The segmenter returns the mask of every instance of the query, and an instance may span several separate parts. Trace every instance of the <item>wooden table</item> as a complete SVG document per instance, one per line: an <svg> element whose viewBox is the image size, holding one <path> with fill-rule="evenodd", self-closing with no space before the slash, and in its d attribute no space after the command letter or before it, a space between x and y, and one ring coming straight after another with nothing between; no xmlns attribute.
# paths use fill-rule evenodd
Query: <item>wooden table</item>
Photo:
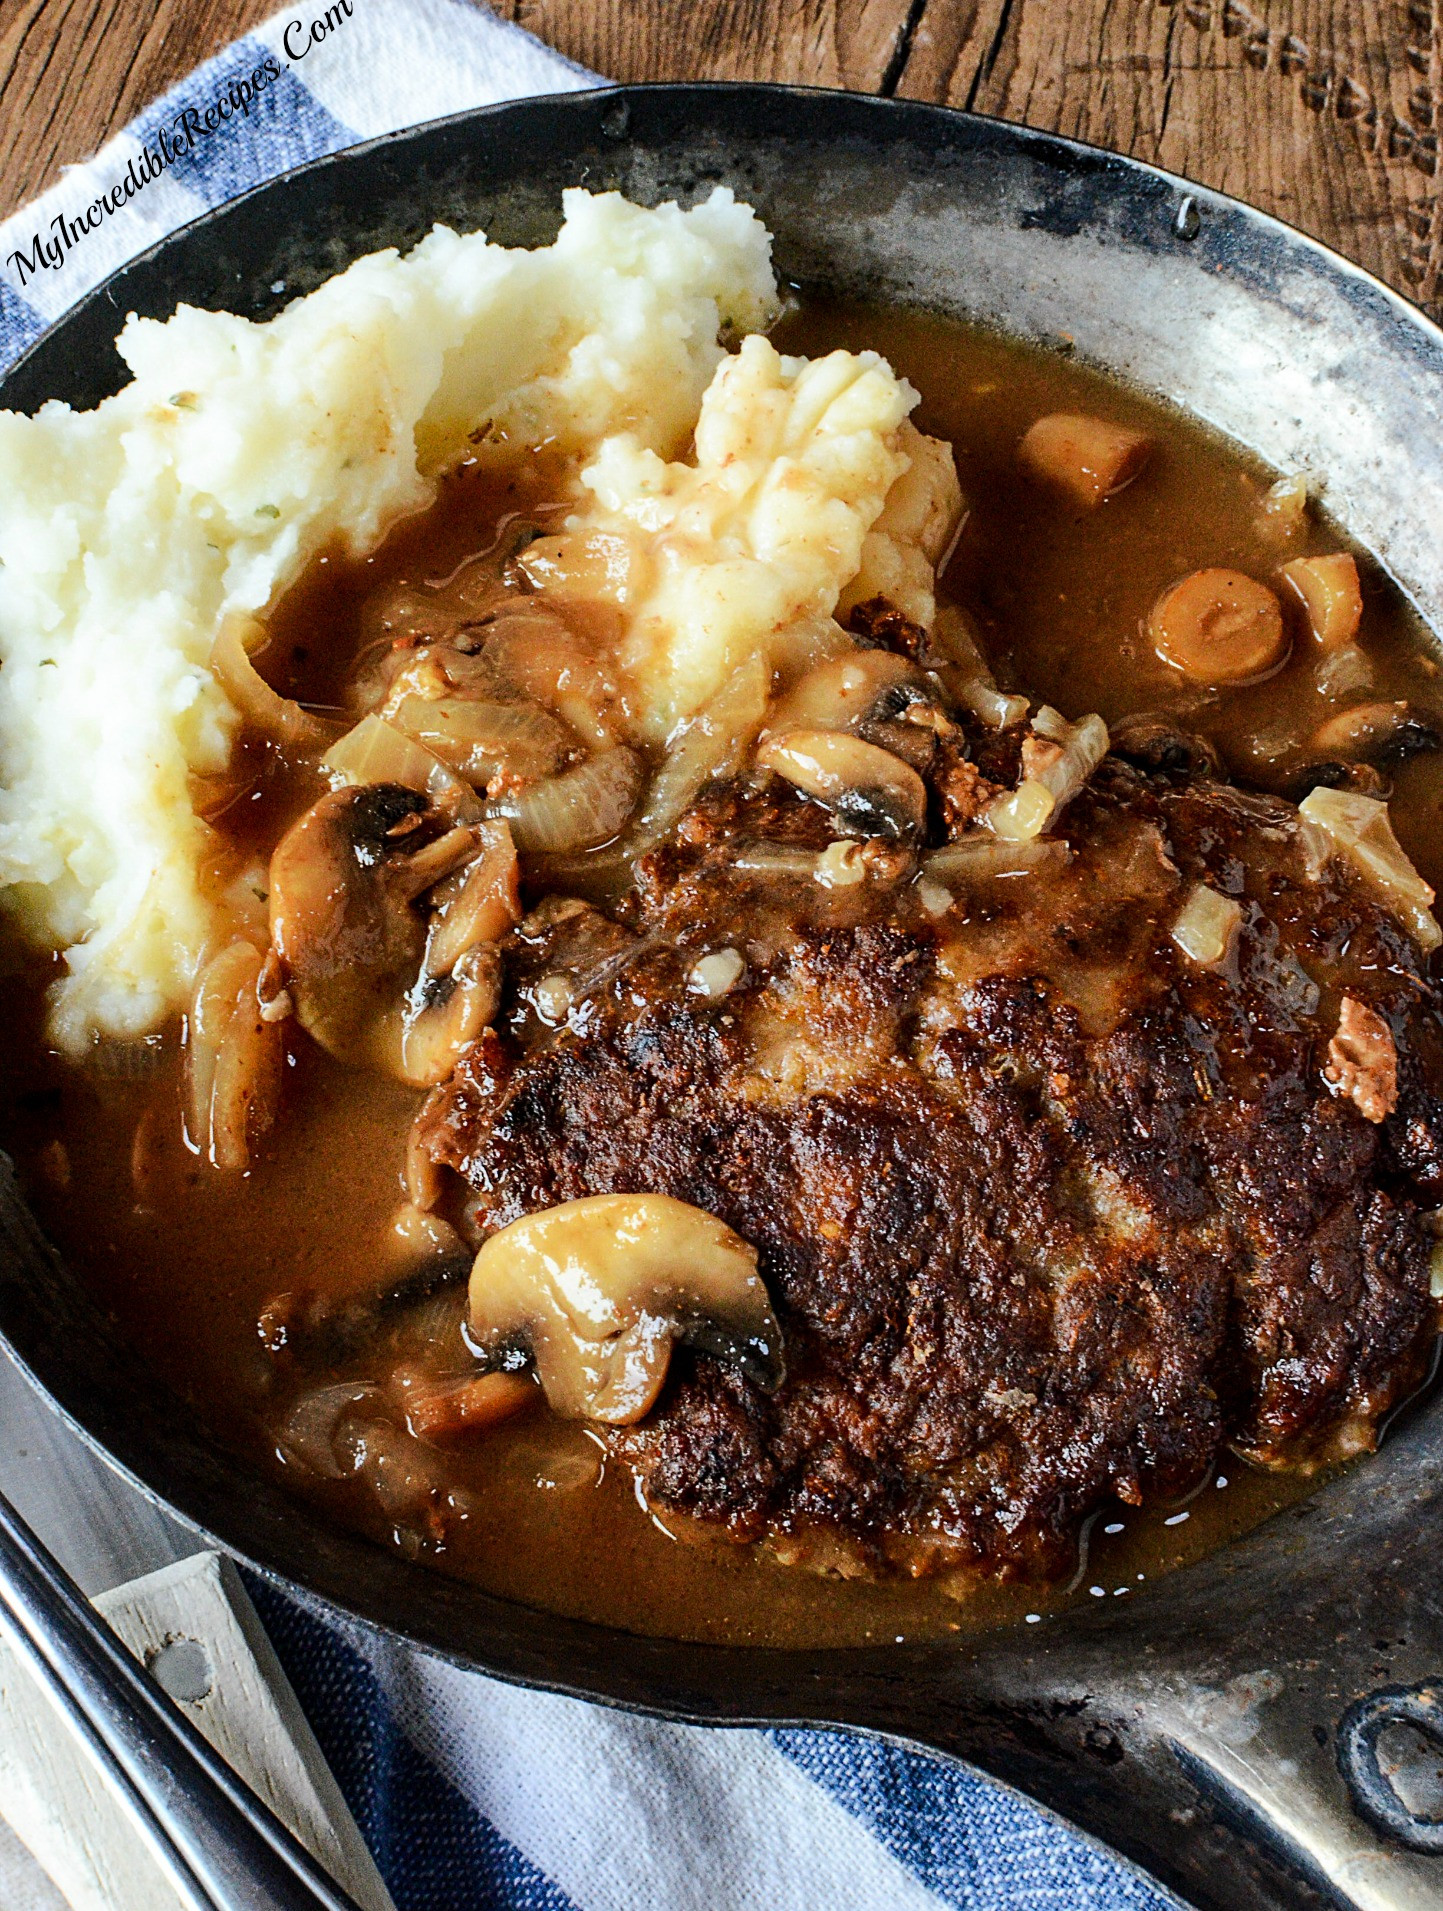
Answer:
<svg viewBox="0 0 1443 1911"><path fill-rule="evenodd" d="M498 0L502 11L577 60L621 80L733 78L797 81L948 102L1069 134L1154 161L1246 199L1325 239L1439 315L1438 132L1441 0ZM276 0L0 0L0 214L41 189L200 61L274 10Z"/></svg>

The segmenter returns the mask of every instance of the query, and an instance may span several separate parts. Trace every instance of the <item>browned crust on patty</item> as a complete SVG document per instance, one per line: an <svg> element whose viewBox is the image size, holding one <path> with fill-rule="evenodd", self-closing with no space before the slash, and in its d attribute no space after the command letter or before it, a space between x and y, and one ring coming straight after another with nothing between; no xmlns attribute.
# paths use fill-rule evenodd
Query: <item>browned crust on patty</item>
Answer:
<svg viewBox="0 0 1443 1911"><path fill-rule="evenodd" d="M737 868L737 845L757 838L825 843L826 820L776 789L718 794L645 866L622 922L589 911L526 927L508 952L508 1015L431 1100L424 1123L433 1155L468 1179L477 1230L576 1196L624 1190L660 1191L711 1209L755 1244L785 1330L789 1379L772 1398L709 1357L679 1351L661 1404L640 1426L611 1435L656 1502L717 1523L739 1538L831 1532L876 1563L1034 1574L1064 1569L1079 1521L1101 1500L1186 1491L1228 1442L1268 1459L1306 1461L1365 1445L1380 1414L1418 1383L1435 1323L1421 1211L1443 1200L1443 1035L1438 1000L1401 925L1336 861L1310 879L1288 804L1144 775L1111 760L1063 820L1075 856L1062 873L973 885L938 925L903 880L830 895ZM1397 1050L1397 1107L1373 1122L1325 1078L1344 995L1384 1021ZM1195 969L1166 932L1194 881L1238 898L1244 921L1227 970ZM732 944L747 957L745 980L718 1004L688 996L684 978L698 951ZM528 1003L533 983L560 969L578 984L568 1028L545 1029ZM1002 744L980 769L1006 780Z"/></svg>

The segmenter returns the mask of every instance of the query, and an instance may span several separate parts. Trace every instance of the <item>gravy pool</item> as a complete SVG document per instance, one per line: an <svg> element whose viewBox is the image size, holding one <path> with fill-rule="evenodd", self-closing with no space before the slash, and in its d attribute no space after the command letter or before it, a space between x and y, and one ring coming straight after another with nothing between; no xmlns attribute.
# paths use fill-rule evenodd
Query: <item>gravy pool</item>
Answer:
<svg viewBox="0 0 1443 1911"><path fill-rule="evenodd" d="M181 1137L178 1044L170 1037L135 1052L103 1050L82 1070L48 1052L41 1032L45 973L29 962L12 981L13 1033L0 1066L0 1133L43 1225L150 1362L222 1438L286 1478L320 1518L350 1523L444 1571L541 1608L648 1633L719 1641L811 1646L942 1635L1058 1613L1078 1601L1132 1595L1316 1488L1319 1476L1227 1462L1182 1505L1104 1508L1089 1524L1073 1580L1053 1587L847 1580L794 1570L653 1513L587 1430L538 1410L446 1451L446 1472L466 1509L438 1542L391 1523L354 1483L302 1478L274 1443L274 1371L257 1334L257 1316L276 1291L301 1286L331 1295L363 1295L375 1285L375 1245L393 1209L417 1094L378 1076L348 1071L301 1038L289 1052L284 1112L245 1178L216 1175ZM1290 760L1286 746L1324 713L1302 648L1263 684L1202 692L1162 666L1141 632L1150 605L1171 581L1202 566L1229 566L1267 576L1285 558L1343 548L1337 529L1317 516L1281 551L1259 509L1273 476L1183 418L1069 362L933 318L806 300L778 328L779 345L814 354L839 346L880 348L924 395L917 423L952 443L970 512L942 585L974 617L998 680L1077 715L1095 709L1111 724L1133 711L1164 708L1215 744L1239 782L1280 788ZM511 487L462 471L422 517L403 523L364 564L322 563L279 610L265 669L277 688L323 708L338 704L372 607L388 593L450 576L466 558L504 542L517 512L545 522L545 473L540 469ZM1015 446L1037 416L1081 410L1144 429L1155 447L1143 477L1099 510L1085 513L1024 476ZM1423 716L1443 710L1427 635L1385 579L1363 562L1362 644L1374 666L1373 698L1406 700ZM1443 884L1443 757L1426 752L1388 770L1396 833L1425 878ZM238 847L268 845L311 795L296 780L240 770L212 817Z"/></svg>

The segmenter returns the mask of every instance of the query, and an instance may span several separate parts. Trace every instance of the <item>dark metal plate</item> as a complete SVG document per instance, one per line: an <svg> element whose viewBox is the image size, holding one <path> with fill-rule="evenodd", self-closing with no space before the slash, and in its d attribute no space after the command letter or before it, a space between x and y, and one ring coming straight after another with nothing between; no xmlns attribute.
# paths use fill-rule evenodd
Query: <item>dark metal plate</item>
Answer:
<svg viewBox="0 0 1443 1911"><path fill-rule="evenodd" d="M7 1176L0 1180L0 1334L69 1420L154 1497L286 1586L463 1663L507 1678L687 1719L836 1723L916 1741L971 1760L1096 1833L1205 1907L1435 1907L1443 1903L1443 1839L1393 1788L1376 1750L1392 1718L1436 1731L1434 1689L1443 1685L1443 1402L1396 1430L1380 1455L1239 1544L1121 1606L954 1644L789 1653L677 1644L558 1619L448 1581L319 1522L210 1441L179 1402L146 1378L79 1281L46 1250ZM792 279L959 314L1032 340L1066 341L1079 357L1184 407L1279 466L1325 477L1328 504L1425 613L1443 614L1443 336L1404 301L1324 249L1250 209L1127 160L1010 126L910 103L772 88L669 87L580 94L480 111L358 148L266 186L178 233L110 280L44 337L0 386L0 405L30 410L52 396L90 406L123 381L112 341L128 311L166 317L180 300L262 316L372 248L414 243L437 219L523 245L554 235L563 186L617 187L649 203L727 182L756 205L775 234L778 268Z"/></svg>

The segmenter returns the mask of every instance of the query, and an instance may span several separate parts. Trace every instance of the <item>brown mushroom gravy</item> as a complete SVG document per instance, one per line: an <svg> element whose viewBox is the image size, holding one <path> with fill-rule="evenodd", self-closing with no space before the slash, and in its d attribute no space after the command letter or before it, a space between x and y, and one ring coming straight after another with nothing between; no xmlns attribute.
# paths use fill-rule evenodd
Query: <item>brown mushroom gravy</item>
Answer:
<svg viewBox="0 0 1443 1911"><path fill-rule="evenodd" d="M1085 1532L1074 1570L1054 1551L921 1577L926 1559L727 1527L684 1491L684 1431L651 1437L550 1413L519 1344L484 1374L462 1336L465 1283L431 1237L459 1226L468 1248L509 1218L472 1154L478 1100L492 1018L542 1077L582 975L631 974L636 1004L613 1007L618 1043L672 993L719 1000L802 920L852 947L892 923L931 936L927 877L883 906L873 892L914 875L912 845L942 785L909 767L906 701L860 747L887 756L864 829L825 815L837 731L795 729L771 750L763 794L697 796L679 848L656 848L642 904L608 852L521 855L521 908L566 895L600 913L523 923L507 979L481 965L437 997L448 1016L441 1061L412 1049L389 1071L361 1064L393 1037L365 1019L375 976L307 965L299 916L268 986L284 1035L255 1034L282 1069L278 1114L243 1173L218 1171L181 1120L187 1087L176 1033L69 1065L44 1045L44 974L17 960L0 1129L40 1219L138 1348L219 1435L280 1476L309 1507L444 1571L541 1607L660 1635L779 1644L840 1644L957 1632L1129 1594L1288 1506L1372 1438L1372 1423L1420 1384L1433 1324L1427 1285L1377 1330L1395 1337L1386 1372L1292 1439L1251 1428L1249 1454L1162 1455L1144 1491L1074 1506L1057 1531ZM1180 416L1052 355L922 316L804 300L775 335L788 351L879 348L923 395L916 423L952 444L968 513L939 588L964 613L997 687L1066 713L1012 754L982 739L944 785L962 827L982 779L1042 787L1094 712L1143 767L1074 800L1103 849L1066 867L1028 837L975 916L976 941L995 957L1047 933L1035 966L1066 990L1088 1041L1110 1026L1104 968L1051 932L1088 885L1130 904L1135 938L1180 910L1156 815L1208 858L1216 828L1144 778L1183 770L1187 750L1213 760L1238 788L1298 798L1316 786L1387 800L1398 840L1427 883L1442 883L1443 690L1427 633L1367 559L1281 577L1283 566L1350 555L1339 530L1298 491ZM222 844L215 882L264 884L275 846L326 791L315 758L429 635L471 630L527 588L517 560L563 516L541 453L502 476L467 465L365 562L324 559L275 611L256 662L271 687L322 720L309 749L248 740L204 809ZM1407 933L1361 916L1323 1000L1345 1039L1320 1097L1350 1094L1371 1123L1393 1107L1369 976L1408 970ZM421 798L366 812L350 790L312 828L372 833L361 864L406 891L451 880L445 828ZM614 781L587 798L631 812L647 762L580 748L561 704L518 741L549 776L605 760ZM1198 1001L1221 999L1246 898L1242 882L1187 906ZM772 847L711 892L704 858L738 831ZM775 978L747 1030L791 1030L784 984ZM327 1021L329 1054L295 1024L300 990L314 987ZM574 610L573 640L605 656L605 617ZM863 658L907 656L881 625L882 606ZM445 1041L483 1057L456 1090ZM433 1112L420 1165L412 1128L429 1089ZM856 1010L859 1048L879 1026L870 1000ZM402 1202L439 1176L436 1206ZM1020 1412L1034 1397L1016 1386L998 1396ZM1320 991L1293 962L1312 1015ZM692 894L708 933L686 928ZM697 1412L731 1411L714 1389ZM832 874L797 883L825 855ZM505 814L506 776L488 786Z"/></svg>

